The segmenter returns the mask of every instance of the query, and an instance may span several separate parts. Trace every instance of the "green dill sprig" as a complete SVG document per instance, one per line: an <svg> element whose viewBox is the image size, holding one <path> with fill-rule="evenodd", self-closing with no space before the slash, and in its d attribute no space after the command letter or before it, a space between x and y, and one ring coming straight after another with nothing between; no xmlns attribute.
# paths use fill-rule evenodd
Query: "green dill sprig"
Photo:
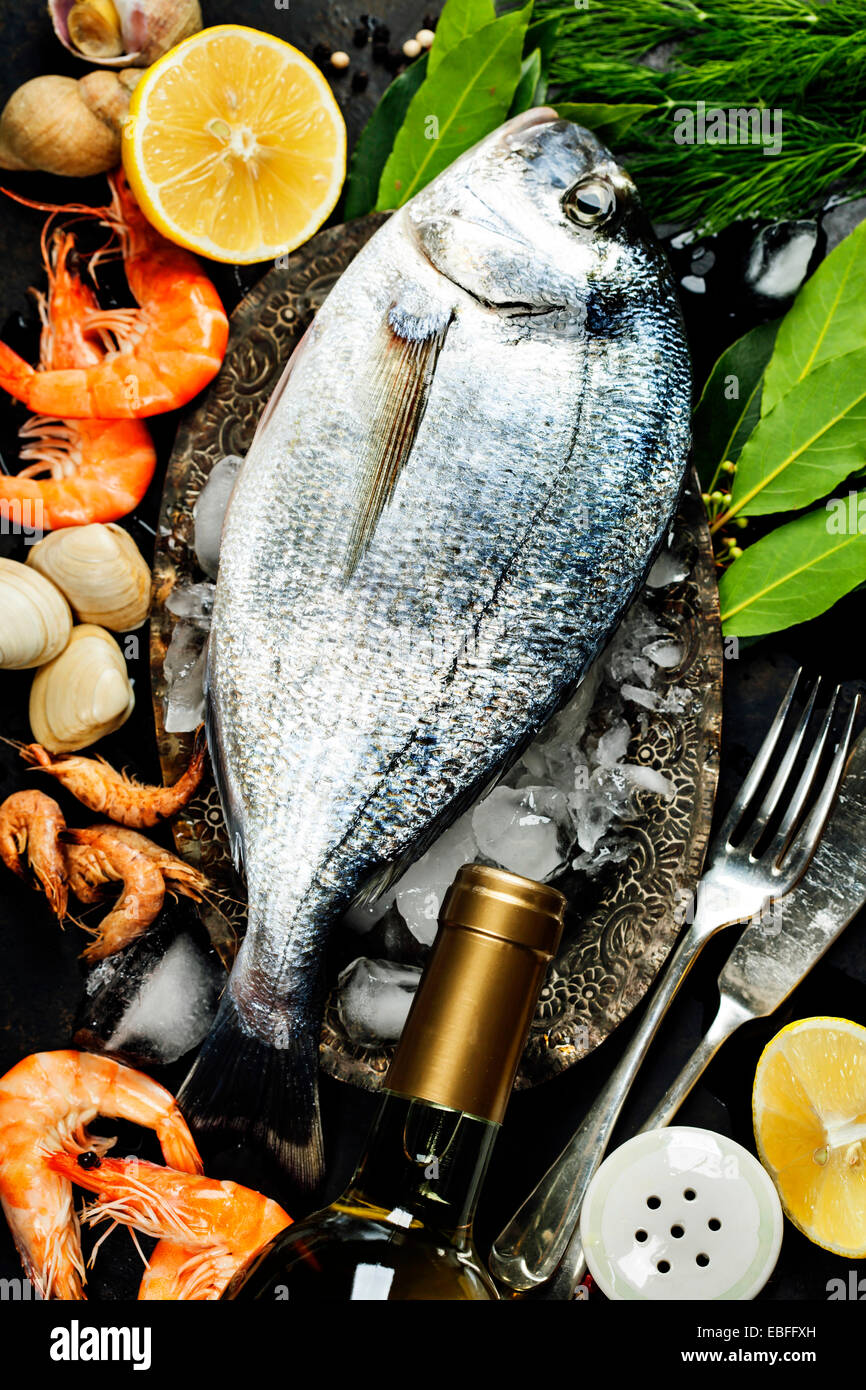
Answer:
<svg viewBox="0 0 866 1390"><path fill-rule="evenodd" d="M560 17L559 37L550 72L556 99L565 102L646 103L657 107L630 127L625 154L652 216L669 221L685 221L710 231L747 216L790 217L817 210L829 192L841 188L852 195L866 188L866 30L863 0L835 0L813 5L807 0L666 0L595 0L585 9L575 9L559 0L539 0L535 12ZM781 112L782 149L769 155L760 144L678 144L675 137L677 111L700 103L725 110L757 107ZM654 61L652 49L672 43L661 66Z"/></svg>

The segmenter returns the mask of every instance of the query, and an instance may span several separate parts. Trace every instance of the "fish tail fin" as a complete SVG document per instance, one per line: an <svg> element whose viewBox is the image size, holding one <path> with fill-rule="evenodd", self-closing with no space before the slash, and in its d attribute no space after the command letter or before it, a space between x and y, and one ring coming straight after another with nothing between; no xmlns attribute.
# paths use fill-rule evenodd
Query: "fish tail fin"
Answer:
<svg viewBox="0 0 866 1390"><path fill-rule="evenodd" d="M210 1032L177 1097L182 1113L196 1136L232 1135L270 1158L301 1194L313 1193L323 1179L324 1165L318 1090L318 1029L312 1025L302 1031L293 1028L283 1038L278 1027L273 1042L262 1038L244 1026L236 1004L227 989Z"/></svg>

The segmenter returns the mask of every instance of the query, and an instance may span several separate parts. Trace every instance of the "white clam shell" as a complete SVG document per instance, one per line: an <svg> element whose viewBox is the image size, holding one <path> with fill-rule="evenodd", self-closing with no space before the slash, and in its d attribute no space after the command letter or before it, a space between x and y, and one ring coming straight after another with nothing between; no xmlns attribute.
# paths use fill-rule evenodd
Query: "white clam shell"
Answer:
<svg viewBox="0 0 866 1390"><path fill-rule="evenodd" d="M86 526L64 528L48 534L31 549L27 563L54 583L65 596L79 622L96 624L117 632L129 631L141 625L149 614L151 579L150 570L133 540L123 528L113 523L94 523Z"/></svg>
<svg viewBox="0 0 866 1390"><path fill-rule="evenodd" d="M112 0L119 17L125 52L115 57L101 57L85 54L71 43L68 27L68 15L76 0L49 0L48 7L56 35L67 49L78 57L98 66L113 67L147 67L183 39L199 31L203 24L199 0Z"/></svg>
<svg viewBox="0 0 866 1390"><path fill-rule="evenodd" d="M72 616L66 600L52 582L19 562L3 558L0 562L0 669L22 669L40 666L58 656L67 645L72 629Z"/></svg>
<svg viewBox="0 0 866 1390"><path fill-rule="evenodd" d="M134 696L123 655L115 639L103 628L89 623L74 627L65 650L37 672L31 688L29 714L33 738L52 753L73 752L89 746L121 726L130 715L134 706Z"/></svg>

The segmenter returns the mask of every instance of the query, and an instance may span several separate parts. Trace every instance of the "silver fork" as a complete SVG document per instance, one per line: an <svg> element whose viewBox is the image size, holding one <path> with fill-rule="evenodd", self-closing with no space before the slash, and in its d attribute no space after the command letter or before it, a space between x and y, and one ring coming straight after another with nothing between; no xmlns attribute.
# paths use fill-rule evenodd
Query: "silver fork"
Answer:
<svg viewBox="0 0 866 1390"><path fill-rule="evenodd" d="M798 825L814 785L840 693L837 686L799 778L791 789L788 785L812 717L820 681L815 681L771 784L759 807L752 806L780 739L801 675L798 670L735 800L710 849L707 866L697 888L693 920L684 933L623 1056L574 1136L500 1235L491 1251L490 1268L496 1279L518 1292L527 1292L555 1276L548 1296L569 1299L584 1270L583 1257L576 1226L586 1189L604 1154L631 1084L662 1019L685 976L707 941L721 930L764 912L773 900L788 892L802 876L820 839L845 767L856 711L853 704L843 734L837 742L829 771L810 811ZM759 844L772 818L781 812L781 820L768 846L758 853Z"/></svg>

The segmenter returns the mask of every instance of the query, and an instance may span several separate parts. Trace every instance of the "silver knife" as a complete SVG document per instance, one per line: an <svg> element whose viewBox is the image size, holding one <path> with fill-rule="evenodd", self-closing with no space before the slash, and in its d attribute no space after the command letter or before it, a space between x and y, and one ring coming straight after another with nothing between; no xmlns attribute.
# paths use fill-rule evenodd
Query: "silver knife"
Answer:
<svg viewBox="0 0 866 1390"><path fill-rule="evenodd" d="M667 1126L703 1072L725 1041L745 1022L772 1014L816 964L866 902L866 730L856 742L824 835L802 880L787 896L777 899L764 918L751 922L744 930L719 976L720 1005L715 1019L688 1062L642 1126L641 1131ZM570 1300L584 1275L585 1265L578 1229L573 1236L554 1277L543 1287L543 1299Z"/></svg>

